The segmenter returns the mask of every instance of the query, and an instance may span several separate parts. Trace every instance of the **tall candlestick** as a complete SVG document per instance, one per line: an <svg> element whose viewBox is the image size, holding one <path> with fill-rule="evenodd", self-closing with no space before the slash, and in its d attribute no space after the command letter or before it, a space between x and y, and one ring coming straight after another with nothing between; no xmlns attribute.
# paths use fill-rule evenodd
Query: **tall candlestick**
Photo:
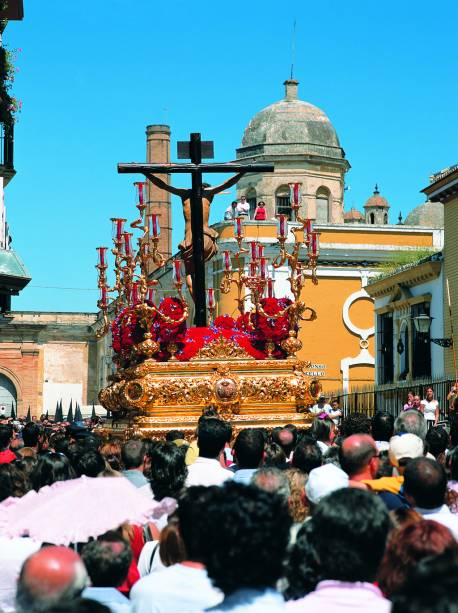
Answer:
<svg viewBox="0 0 458 613"><path fill-rule="evenodd" d="M106 268L106 254L107 248L105 247L97 247L97 249L99 256L99 266L104 268L105 266Z"/></svg>
<svg viewBox="0 0 458 613"><path fill-rule="evenodd" d="M129 258L132 254L131 244L131 240L132 234L127 232L124 232L123 237L124 235L124 247L125 255Z"/></svg>
<svg viewBox="0 0 458 613"><path fill-rule="evenodd" d="M112 224L112 232L113 238L117 240L118 242L122 240L122 237L124 230L123 226L126 219L118 218L111 218Z"/></svg>
<svg viewBox="0 0 458 613"><path fill-rule="evenodd" d="M267 294L269 298L275 297L274 296L274 283L273 279L269 278L267 281Z"/></svg>
<svg viewBox="0 0 458 613"><path fill-rule="evenodd" d="M241 217L237 217L234 221L234 227L236 235L236 237L240 238L241 237L243 236L243 232L242 219Z"/></svg>
<svg viewBox="0 0 458 613"><path fill-rule="evenodd" d="M296 183L291 183L289 184L290 188L290 201L292 205L297 205L300 203L301 197L301 186L302 184L298 182L294 182Z"/></svg>
<svg viewBox="0 0 458 613"><path fill-rule="evenodd" d="M101 306L104 307L107 305L107 287L105 286L100 287L101 292L100 296L102 297L100 298Z"/></svg>
<svg viewBox="0 0 458 613"><path fill-rule="evenodd" d="M135 281L132 285L132 289L131 298L133 305L139 304L138 303L138 283L136 282Z"/></svg>
<svg viewBox="0 0 458 613"><path fill-rule="evenodd" d="M159 215L154 213L149 216L150 220L150 234L154 237L156 237L160 235Z"/></svg>
<svg viewBox="0 0 458 613"><path fill-rule="evenodd" d="M265 279L266 278L267 270L267 258L264 258L264 257L260 259L260 273L261 279Z"/></svg>
<svg viewBox="0 0 458 613"><path fill-rule="evenodd" d="M264 257L264 245L262 245L258 243L258 255L257 253L258 258L260 258Z"/></svg>
<svg viewBox="0 0 458 613"><path fill-rule="evenodd" d="M138 202L139 206L143 206L144 202L144 188L146 184L145 182L135 182L134 185L136 187L138 196Z"/></svg>
<svg viewBox="0 0 458 613"><path fill-rule="evenodd" d="M232 268L231 264L231 260L230 251L227 250L223 252L224 258L224 263L225 269L226 271L230 271Z"/></svg>
<svg viewBox="0 0 458 613"><path fill-rule="evenodd" d="M250 262L250 276L252 277L256 277L257 275L257 265L256 261L254 262Z"/></svg>
<svg viewBox="0 0 458 613"><path fill-rule="evenodd" d="M286 215L284 214L280 214L279 216L278 214L279 224L279 236L283 238L287 237L286 236Z"/></svg>
<svg viewBox="0 0 458 613"><path fill-rule="evenodd" d="M174 279L176 283L181 283L181 260L177 259L175 259L173 263L174 267Z"/></svg>
<svg viewBox="0 0 458 613"><path fill-rule="evenodd" d="M256 241L252 241L250 242L251 250L251 258L254 262L257 258L257 254L258 252L257 248L258 244Z"/></svg>
<svg viewBox="0 0 458 613"><path fill-rule="evenodd" d="M312 254L315 255L317 254L317 249L318 239L317 234L316 232L312 232L311 235L311 240Z"/></svg>
<svg viewBox="0 0 458 613"><path fill-rule="evenodd" d="M147 292L147 301L152 304L155 304L155 289L153 288L149 288Z"/></svg>
<svg viewBox="0 0 458 613"><path fill-rule="evenodd" d="M207 291L208 302L208 306L211 310L214 306L214 289L212 288L208 288Z"/></svg>
<svg viewBox="0 0 458 613"><path fill-rule="evenodd" d="M312 231L312 220L308 218L305 221L306 239L308 242L310 239L310 235Z"/></svg>

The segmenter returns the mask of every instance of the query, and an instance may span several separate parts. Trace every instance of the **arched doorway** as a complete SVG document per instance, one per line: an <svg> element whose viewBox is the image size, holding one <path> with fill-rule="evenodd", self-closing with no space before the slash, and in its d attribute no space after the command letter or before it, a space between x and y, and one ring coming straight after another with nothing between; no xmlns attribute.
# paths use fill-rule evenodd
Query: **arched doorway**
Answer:
<svg viewBox="0 0 458 613"><path fill-rule="evenodd" d="M17 395L16 388L11 380L0 372L0 407L4 406L6 410L6 414L9 415L11 411L12 405L16 408L17 404Z"/></svg>

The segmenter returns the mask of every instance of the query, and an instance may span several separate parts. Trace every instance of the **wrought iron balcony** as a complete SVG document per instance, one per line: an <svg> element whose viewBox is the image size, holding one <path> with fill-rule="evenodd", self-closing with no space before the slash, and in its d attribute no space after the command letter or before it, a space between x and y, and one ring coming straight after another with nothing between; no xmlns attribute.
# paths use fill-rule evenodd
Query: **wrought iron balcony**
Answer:
<svg viewBox="0 0 458 613"><path fill-rule="evenodd" d="M0 122L0 176L4 177L5 186L15 174L14 165L14 125Z"/></svg>

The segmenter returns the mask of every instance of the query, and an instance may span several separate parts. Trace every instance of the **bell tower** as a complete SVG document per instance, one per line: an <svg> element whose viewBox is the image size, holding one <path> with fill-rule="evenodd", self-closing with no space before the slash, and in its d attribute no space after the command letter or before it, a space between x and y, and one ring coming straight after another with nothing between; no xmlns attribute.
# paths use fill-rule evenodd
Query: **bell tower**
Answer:
<svg viewBox="0 0 458 613"><path fill-rule="evenodd" d="M159 251L163 254L167 261L172 255L172 230L171 207L171 195L167 192L156 187L151 182L147 181L147 205L146 214L154 213L159 215L160 235L158 246ZM170 143L171 131L169 125L159 124L147 125L146 131L147 143L147 154L146 158L148 163L170 163ZM169 183L169 175L158 175L164 182ZM152 262L149 273L155 270L156 266Z"/></svg>
<svg viewBox="0 0 458 613"><path fill-rule="evenodd" d="M364 206L365 212L365 220L366 224L375 225L384 225L388 224L388 215L390 206L387 200L381 196L377 184L375 184L373 195L367 200Z"/></svg>

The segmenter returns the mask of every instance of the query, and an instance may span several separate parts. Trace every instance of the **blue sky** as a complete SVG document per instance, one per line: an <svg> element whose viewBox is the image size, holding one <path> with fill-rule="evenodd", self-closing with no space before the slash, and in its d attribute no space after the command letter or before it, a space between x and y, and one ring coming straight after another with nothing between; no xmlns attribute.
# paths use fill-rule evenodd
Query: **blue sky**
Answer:
<svg viewBox="0 0 458 613"><path fill-rule="evenodd" d="M25 0L25 21L9 23L3 40L12 48L21 47L14 93L24 104L16 129L15 164L18 174L6 189L5 197L14 245L32 275L31 283L12 304L15 310L94 311L96 298L95 246L110 243L110 216L135 216L132 177L116 174L116 163L145 160L145 125L153 123L170 123L172 131L172 153L176 152L176 140L186 139L191 131L200 131L204 139L214 139L216 161L233 159L247 122L258 110L283 97L283 82L290 72L292 23L297 20L295 76L300 82L299 96L325 110L333 123L353 169L347 174L346 208L363 206L376 181L391 204L391 222L424 200L419 190L425 186L431 173L458 161L458 68L456 44L458 4L450 0L434 5L429 2L370 1L274 2L270 0L232 3L137 0L77 0ZM183 225L178 204L174 204L174 244L181 239ZM226 203L223 197L216 202L222 213Z"/></svg>

